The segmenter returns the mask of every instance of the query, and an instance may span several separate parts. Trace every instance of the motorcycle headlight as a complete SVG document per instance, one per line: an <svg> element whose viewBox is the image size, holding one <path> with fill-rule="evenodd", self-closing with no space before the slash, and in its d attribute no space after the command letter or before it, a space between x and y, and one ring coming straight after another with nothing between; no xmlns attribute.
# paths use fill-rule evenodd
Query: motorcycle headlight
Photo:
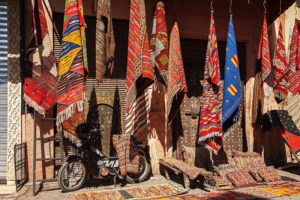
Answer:
<svg viewBox="0 0 300 200"><path fill-rule="evenodd" d="M82 146L82 144L81 139L80 141L79 139L75 141L76 148L77 146L78 148Z"/></svg>

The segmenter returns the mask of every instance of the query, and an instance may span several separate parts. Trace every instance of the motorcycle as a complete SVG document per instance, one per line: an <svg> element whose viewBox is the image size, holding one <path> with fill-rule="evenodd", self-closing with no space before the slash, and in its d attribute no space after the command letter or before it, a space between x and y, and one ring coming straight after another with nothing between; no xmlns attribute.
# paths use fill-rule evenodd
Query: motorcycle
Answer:
<svg viewBox="0 0 300 200"><path fill-rule="evenodd" d="M80 189L87 180L91 177L95 179L114 178L114 184L116 184L116 178L123 179L130 183L138 183L144 181L148 176L150 172L150 165L144 151L140 146L136 144L140 158L139 161L139 174L133 174L129 173L124 177L120 175L119 162L118 157L115 151L110 157L105 156L97 146L99 143L99 139L101 130L98 128L91 128L86 124L80 124L76 129L76 134L78 138L75 142L75 155L67 157L58 172L57 180L60 187L64 192L69 192L74 191Z"/></svg>

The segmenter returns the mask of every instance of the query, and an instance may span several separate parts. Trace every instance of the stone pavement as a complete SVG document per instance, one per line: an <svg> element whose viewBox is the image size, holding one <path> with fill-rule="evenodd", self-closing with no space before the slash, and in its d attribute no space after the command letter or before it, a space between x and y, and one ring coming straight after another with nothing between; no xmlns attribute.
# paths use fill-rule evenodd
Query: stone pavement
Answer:
<svg viewBox="0 0 300 200"><path fill-rule="evenodd" d="M10 195L0 195L0 199L11 200L36 200L40 199L45 200L51 200L55 199L57 200L70 199L70 193L62 193L56 182L52 183L44 183L43 187L39 193L35 196L33 196L32 185L26 184L18 193L14 193ZM96 181L98 182L88 184L82 189L81 189L73 193L78 193L92 191L96 191L114 189L114 185L111 183L104 183L100 181ZM154 185L158 184L169 183L170 182L163 177L156 177L142 183L136 184L128 184L122 187L119 183L116 188L118 189L129 187L141 186ZM294 179L300 182L300 175L294 174L284 171L279 170L279 174L286 180L290 179ZM218 192L211 189L205 190L198 188L194 188L189 191L189 194L194 194L208 192ZM277 199L282 199L286 200L288 199L299 200L300 196L287 196L289 197L274 198Z"/></svg>

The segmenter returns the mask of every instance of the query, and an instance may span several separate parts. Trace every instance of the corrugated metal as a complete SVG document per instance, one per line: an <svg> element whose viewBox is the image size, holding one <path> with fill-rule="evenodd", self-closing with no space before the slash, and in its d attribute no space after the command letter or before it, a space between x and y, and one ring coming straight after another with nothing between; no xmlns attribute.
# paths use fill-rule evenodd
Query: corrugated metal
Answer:
<svg viewBox="0 0 300 200"><path fill-rule="evenodd" d="M8 94L7 82L8 80L8 71L7 64L8 66L7 58L8 54L7 45L7 8L6 1L4 0L0 0L0 180L6 180L6 174L7 152L7 114L8 100L7 102Z"/></svg>

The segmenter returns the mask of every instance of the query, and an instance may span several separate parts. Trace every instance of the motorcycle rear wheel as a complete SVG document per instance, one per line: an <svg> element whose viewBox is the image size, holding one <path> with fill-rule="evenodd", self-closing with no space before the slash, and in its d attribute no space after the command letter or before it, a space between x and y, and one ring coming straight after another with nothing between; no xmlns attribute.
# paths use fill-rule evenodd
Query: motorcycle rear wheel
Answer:
<svg viewBox="0 0 300 200"><path fill-rule="evenodd" d="M80 189L85 182L87 176L86 175L86 169L85 165L82 160L74 159L72 159L68 161L63 163L59 170L57 179L60 187L64 192L71 192Z"/></svg>
<svg viewBox="0 0 300 200"><path fill-rule="evenodd" d="M127 173L126 178L127 182L132 183L139 183L143 181L149 176L150 170L150 165L145 156L140 154L139 165L139 174Z"/></svg>

